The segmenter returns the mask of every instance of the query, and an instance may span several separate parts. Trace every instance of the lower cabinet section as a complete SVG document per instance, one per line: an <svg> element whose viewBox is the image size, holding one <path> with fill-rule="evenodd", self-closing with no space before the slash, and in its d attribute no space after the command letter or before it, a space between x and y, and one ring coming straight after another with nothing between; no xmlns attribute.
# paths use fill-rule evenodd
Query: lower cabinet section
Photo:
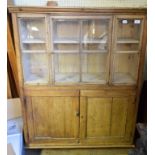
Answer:
<svg viewBox="0 0 155 155"><path fill-rule="evenodd" d="M134 131L135 113L136 106L135 101L135 96L131 94L123 95L110 93L105 96L103 91L97 93L94 91L85 91L80 93L75 91L69 92L55 92L51 91L53 92L48 92L38 97L36 92L31 92L26 98L26 113L27 125L29 144L36 144L53 146L58 146L62 145L78 147L83 146L90 146L119 145L128 144L132 144L133 135Z"/></svg>

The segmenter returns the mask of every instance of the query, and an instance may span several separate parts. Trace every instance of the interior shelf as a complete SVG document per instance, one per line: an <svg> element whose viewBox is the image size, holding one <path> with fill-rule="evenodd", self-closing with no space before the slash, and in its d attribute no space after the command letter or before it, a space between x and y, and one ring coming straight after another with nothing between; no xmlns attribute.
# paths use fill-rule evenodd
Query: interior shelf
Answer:
<svg viewBox="0 0 155 155"><path fill-rule="evenodd" d="M106 50L82 50L82 53L108 53L108 51Z"/></svg>
<svg viewBox="0 0 155 155"><path fill-rule="evenodd" d="M40 43L41 44L46 42L44 40L36 39L25 39L27 40L22 40L22 43L27 44L35 44L33 43L39 44Z"/></svg>
<svg viewBox="0 0 155 155"><path fill-rule="evenodd" d="M22 53L45 53L47 51L43 50L22 50Z"/></svg>
<svg viewBox="0 0 155 155"><path fill-rule="evenodd" d="M102 40L98 39L94 40L90 39L91 40L83 40L82 43L89 43L87 44L99 43L106 44L107 42L107 40Z"/></svg>
<svg viewBox="0 0 155 155"><path fill-rule="evenodd" d="M118 84L135 84L136 82L136 81L132 76L131 74L127 73L115 73L114 77L113 78L113 83Z"/></svg>
<svg viewBox="0 0 155 155"><path fill-rule="evenodd" d="M106 84L107 82L106 83L106 78L105 77L106 73L82 73L82 82L91 83L95 83Z"/></svg>
<svg viewBox="0 0 155 155"><path fill-rule="evenodd" d="M135 43L136 44L140 42L139 40L133 39L118 39L117 42L118 44L131 43Z"/></svg>
<svg viewBox="0 0 155 155"><path fill-rule="evenodd" d="M135 51L115 51L115 53L128 53L126 54L131 53L139 53L139 51L137 50Z"/></svg>
<svg viewBox="0 0 155 155"><path fill-rule="evenodd" d="M68 54L72 54L77 53L75 54L79 53L79 50L54 50L53 54L54 53L66 54L64 53Z"/></svg>
<svg viewBox="0 0 155 155"><path fill-rule="evenodd" d="M55 78L55 82L58 83L76 83L80 82L80 77L79 73L56 73ZM95 83L106 84L106 82L105 75L102 73L97 73L99 74L93 73L95 74L89 73L82 73L82 78L81 82L90 83Z"/></svg>
<svg viewBox="0 0 155 155"><path fill-rule="evenodd" d="M103 51L101 52L108 51L108 45L107 44L97 43L90 43L92 44L83 43L82 46L82 50L85 51L98 51L100 52Z"/></svg>
<svg viewBox="0 0 155 155"><path fill-rule="evenodd" d="M80 42L77 40L54 40L53 43L58 44L78 44Z"/></svg>
<svg viewBox="0 0 155 155"><path fill-rule="evenodd" d="M25 84L37 84L41 85L42 84L47 84L48 82L48 80L43 80L45 79L40 78L37 76L29 76L29 80L28 78L25 82Z"/></svg>
<svg viewBox="0 0 155 155"><path fill-rule="evenodd" d="M56 73L55 76L55 82L58 83L75 83L80 81L80 77L79 73Z"/></svg>

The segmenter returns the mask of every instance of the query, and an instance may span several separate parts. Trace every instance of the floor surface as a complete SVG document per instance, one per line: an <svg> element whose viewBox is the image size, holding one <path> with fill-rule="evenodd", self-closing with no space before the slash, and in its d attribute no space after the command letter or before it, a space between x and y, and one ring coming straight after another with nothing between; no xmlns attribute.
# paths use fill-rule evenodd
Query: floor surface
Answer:
<svg viewBox="0 0 155 155"><path fill-rule="evenodd" d="M25 151L25 155L41 155L41 150L31 149L26 149Z"/></svg>
<svg viewBox="0 0 155 155"><path fill-rule="evenodd" d="M53 149L49 150L51 149L39 150L33 150L27 149L25 155L128 155L128 149L66 149L68 150L64 149Z"/></svg>

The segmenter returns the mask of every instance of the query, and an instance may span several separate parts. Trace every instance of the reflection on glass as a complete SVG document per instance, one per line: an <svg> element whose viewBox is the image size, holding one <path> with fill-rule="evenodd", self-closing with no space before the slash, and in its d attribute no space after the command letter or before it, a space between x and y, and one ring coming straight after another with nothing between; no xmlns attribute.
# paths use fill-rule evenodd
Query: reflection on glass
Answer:
<svg viewBox="0 0 155 155"><path fill-rule="evenodd" d="M99 83L103 84L107 83L107 54L82 54L82 82L91 83Z"/></svg>
<svg viewBox="0 0 155 155"><path fill-rule="evenodd" d="M23 66L24 78L25 83L30 84L28 83L34 84L32 83L36 84L39 84L48 83L48 59L47 55L43 54L30 54L24 53L22 57Z"/></svg>
<svg viewBox="0 0 155 155"><path fill-rule="evenodd" d="M62 83L67 83L65 82L72 83L80 82L80 58L79 54L55 54L54 59L55 57L55 82Z"/></svg>
<svg viewBox="0 0 155 155"><path fill-rule="evenodd" d="M124 53L126 54L114 54L113 72L113 83L120 84L135 84L137 79L138 71L139 55L137 54L128 54Z"/></svg>
<svg viewBox="0 0 155 155"><path fill-rule="evenodd" d="M24 43L24 40L26 44L26 41L33 41L42 40L42 41L44 40L45 42L45 33L46 35L45 26L45 19L43 18L34 19L32 18L22 18L19 20L20 30L21 38Z"/></svg>
<svg viewBox="0 0 155 155"><path fill-rule="evenodd" d="M135 40L139 41L140 40L141 24L142 21L138 19L137 20L135 19L118 19L118 23L116 24L118 24L117 28L118 26L117 33L117 39L118 41L125 40L126 42L129 41L135 41L133 40L137 41ZM127 22L124 22L125 21Z"/></svg>
<svg viewBox="0 0 155 155"><path fill-rule="evenodd" d="M39 18L19 18L19 24L20 30L21 42L22 52L26 53L37 52L45 52L46 48L46 33L45 22L45 18L41 17Z"/></svg>
<svg viewBox="0 0 155 155"><path fill-rule="evenodd" d="M60 42L64 43L64 42L66 43L75 42L75 43L79 41L79 37L80 33L79 24L78 20L55 20L53 25L54 29L53 41L56 43L62 43ZM67 42L68 41L70 42Z"/></svg>
<svg viewBox="0 0 155 155"><path fill-rule="evenodd" d="M109 21L106 19L102 20L83 20L82 29L82 40L83 46L82 44L83 50L83 52L107 52L108 40L108 33Z"/></svg>

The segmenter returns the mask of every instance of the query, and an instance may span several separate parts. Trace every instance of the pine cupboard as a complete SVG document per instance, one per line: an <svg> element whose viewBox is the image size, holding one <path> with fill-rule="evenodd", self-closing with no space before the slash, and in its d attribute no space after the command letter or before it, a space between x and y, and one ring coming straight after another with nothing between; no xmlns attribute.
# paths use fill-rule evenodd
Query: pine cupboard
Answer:
<svg viewBox="0 0 155 155"><path fill-rule="evenodd" d="M76 8L61 8L39 7L10 7L9 10L12 14L14 35L16 49L20 88L20 95L22 102L24 122L24 136L27 147L32 148L78 148L121 147L129 147L133 146L133 142L138 104L142 81L142 77L146 47L146 9L126 9Z"/></svg>

